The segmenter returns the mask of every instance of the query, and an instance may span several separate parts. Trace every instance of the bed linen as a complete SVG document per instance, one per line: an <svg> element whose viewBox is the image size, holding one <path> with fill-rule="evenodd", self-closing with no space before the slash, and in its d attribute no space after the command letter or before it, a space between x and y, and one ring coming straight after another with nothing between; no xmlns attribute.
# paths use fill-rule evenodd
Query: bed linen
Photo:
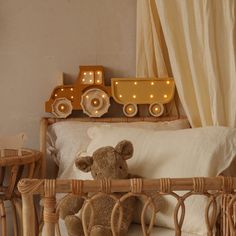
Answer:
<svg viewBox="0 0 236 236"><path fill-rule="evenodd" d="M130 172L150 179L163 178L211 177L219 176L227 169L231 167L235 170L235 168L232 164L236 158L236 129L223 127L210 127L180 130L174 131L164 131L144 130L136 128L98 127L93 127L88 130L88 134L92 140L87 149L87 155L91 156L94 151L103 146L114 146L120 141L125 139L131 141L134 147L134 153L133 158L127 160ZM207 235L207 231L204 214L204 210L208 202L208 198L201 196L188 197L185 203L186 211L185 218L182 229L185 232L194 233L202 235ZM177 201L172 197L165 198L165 208L158 216L154 225L174 229L173 213Z"/></svg>
<svg viewBox="0 0 236 236"><path fill-rule="evenodd" d="M75 172L73 166L73 164L76 154L87 151L87 148L91 140L87 132L89 128L96 127L126 127L139 128L147 130L154 130L158 131L167 130L173 130L186 129L191 128L187 119L178 119L178 120L158 122L133 122L127 123L123 122L121 123L91 122L70 121L60 122L56 123L49 127L47 135L47 161L52 160L59 166L58 178L76 178ZM86 180L87 175L83 176Z"/></svg>

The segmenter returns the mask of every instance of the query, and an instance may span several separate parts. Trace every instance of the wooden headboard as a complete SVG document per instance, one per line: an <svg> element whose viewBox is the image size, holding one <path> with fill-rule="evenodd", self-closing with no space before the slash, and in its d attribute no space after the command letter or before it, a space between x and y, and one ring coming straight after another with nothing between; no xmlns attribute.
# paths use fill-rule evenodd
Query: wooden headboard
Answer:
<svg viewBox="0 0 236 236"><path fill-rule="evenodd" d="M120 117L100 118L91 118L87 117L81 118L68 118L64 119L48 117L45 117L41 119L40 130L40 151L41 151L43 155L41 172L41 176L45 178L46 168L46 144L47 130L49 126L55 123L60 122L70 121L91 122L98 122L115 123L126 122L124 123L135 122L156 122L171 121L181 119L186 119L186 117L172 116L168 116L170 117Z"/></svg>

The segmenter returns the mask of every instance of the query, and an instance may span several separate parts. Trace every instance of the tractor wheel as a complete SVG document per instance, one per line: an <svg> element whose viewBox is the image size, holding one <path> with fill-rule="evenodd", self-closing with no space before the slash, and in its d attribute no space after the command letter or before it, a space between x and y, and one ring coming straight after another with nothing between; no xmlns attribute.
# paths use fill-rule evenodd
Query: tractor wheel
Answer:
<svg viewBox="0 0 236 236"><path fill-rule="evenodd" d="M110 102L108 94L102 90L100 89L94 88L86 91L81 97L81 106L83 110L83 112L89 116L90 117L100 117L106 113L107 113L110 106Z"/></svg>
<svg viewBox="0 0 236 236"><path fill-rule="evenodd" d="M125 104L123 107L123 113L128 117L132 117L136 115L138 111L138 109L137 105L132 103L127 103L129 104Z"/></svg>
<svg viewBox="0 0 236 236"><path fill-rule="evenodd" d="M149 108L149 112L152 116L157 117L158 117L162 115L164 111L164 107L163 104L159 103L154 103L150 104Z"/></svg>
<svg viewBox="0 0 236 236"><path fill-rule="evenodd" d="M73 109L71 101L66 98L56 98L52 105L52 114L56 116L58 118L64 118L68 117L71 114Z"/></svg>

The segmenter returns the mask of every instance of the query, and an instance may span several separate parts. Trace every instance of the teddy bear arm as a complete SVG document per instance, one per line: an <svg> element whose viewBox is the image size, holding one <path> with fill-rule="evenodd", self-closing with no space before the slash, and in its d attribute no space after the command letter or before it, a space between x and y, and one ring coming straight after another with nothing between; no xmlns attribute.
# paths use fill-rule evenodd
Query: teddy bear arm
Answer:
<svg viewBox="0 0 236 236"><path fill-rule="evenodd" d="M84 202L84 199L81 197L74 195L68 195L63 201L60 206L60 218L65 219L65 217L69 215L73 215L77 214L82 207Z"/></svg>
<svg viewBox="0 0 236 236"><path fill-rule="evenodd" d="M76 216L73 215L69 215L65 217L65 224L68 234L68 236L84 236L83 228L81 220Z"/></svg>

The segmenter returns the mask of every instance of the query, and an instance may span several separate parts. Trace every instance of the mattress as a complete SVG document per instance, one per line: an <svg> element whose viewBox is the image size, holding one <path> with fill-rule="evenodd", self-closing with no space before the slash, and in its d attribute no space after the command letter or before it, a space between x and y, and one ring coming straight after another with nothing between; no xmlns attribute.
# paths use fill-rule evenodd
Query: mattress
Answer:
<svg viewBox="0 0 236 236"><path fill-rule="evenodd" d="M154 227L151 234L149 235L153 236L157 235L166 236L173 236L175 235L175 231L170 229L159 227ZM129 231L127 236L142 236L142 230L141 225L137 224L132 224L130 227ZM61 234L62 236L66 236L67 234L67 232L64 224L62 220L59 220ZM182 235L180 236L198 236L200 235L188 233L182 233ZM46 233L45 235L44 230L43 228L42 236L46 236Z"/></svg>

